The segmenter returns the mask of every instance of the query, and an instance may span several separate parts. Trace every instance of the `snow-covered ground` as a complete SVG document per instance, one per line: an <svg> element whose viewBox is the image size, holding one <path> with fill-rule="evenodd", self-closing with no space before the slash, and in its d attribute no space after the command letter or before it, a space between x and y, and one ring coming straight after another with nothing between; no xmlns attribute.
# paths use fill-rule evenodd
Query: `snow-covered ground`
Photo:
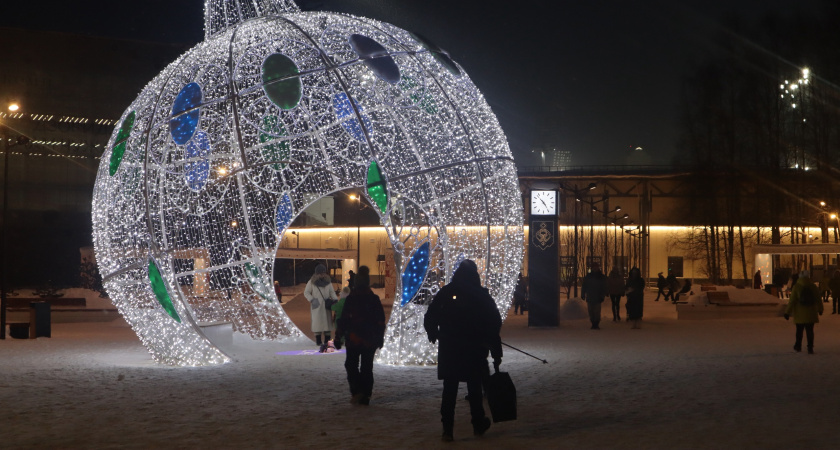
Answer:
<svg viewBox="0 0 840 450"><path fill-rule="evenodd" d="M816 329L816 355L792 352L794 325L779 318L736 320L677 321L674 304L652 301L656 294L647 292L642 330L632 330L627 322L611 323L608 302L604 302L602 330L590 330L587 320L562 320L558 329L528 329L526 316L509 315L503 329L504 341L549 361L546 365L506 348L502 368L510 373L518 388L519 421L494 424L483 438L472 437L467 404L459 396L454 443L440 443L439 400L441 385L434 367L375 367L374 395L370 407L350 405L341 355L279 356L275 353L296 347L234 340L237 353L235 363L209 368L174 368L155 364L122 319L111 322L53 324L52 338L0 341L0 448L441 448L660 448L836 448L840 361L840 318L828 309ZM306 332L304 301L295 299L284 306ZM309 342L295 348L315 347Z"/></svg>

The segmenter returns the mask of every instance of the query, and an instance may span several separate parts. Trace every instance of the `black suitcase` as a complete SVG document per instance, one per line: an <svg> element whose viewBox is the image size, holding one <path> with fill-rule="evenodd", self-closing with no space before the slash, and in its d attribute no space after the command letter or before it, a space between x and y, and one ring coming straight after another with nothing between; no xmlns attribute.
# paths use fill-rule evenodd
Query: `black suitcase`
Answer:
<svg viewBox="0 0 840 450"><path fill-rule="evenodd" d="M487 384L486 393L488 402L493 420L495 423L517 419L516 404L516 389L508 373L506 372L497 372L490 376Z"/></svg>

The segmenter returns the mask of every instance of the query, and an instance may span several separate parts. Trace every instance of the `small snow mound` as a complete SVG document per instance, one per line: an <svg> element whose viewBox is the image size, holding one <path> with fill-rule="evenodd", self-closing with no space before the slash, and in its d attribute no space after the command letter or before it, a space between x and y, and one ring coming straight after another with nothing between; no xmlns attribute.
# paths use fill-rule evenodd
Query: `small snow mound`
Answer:
<svg viewBox="0 0 840 450"><path fill-rule="evenodd" d="M588 318L588 312L586 302L578 297L567 299L561 306L560 315L564 320L571 320L584 319Z"/></svg>
<svg viewBox="0 0 840 450"><path fill-rule="evenodd" d="M716 286L714 291L721 292L728 292L729 300L735 303L777 303L782 304L786 301L759 289L740 289L733 286ZM697 306L709 305L707 291L702 291L688 297L687 303Z"/></svg>

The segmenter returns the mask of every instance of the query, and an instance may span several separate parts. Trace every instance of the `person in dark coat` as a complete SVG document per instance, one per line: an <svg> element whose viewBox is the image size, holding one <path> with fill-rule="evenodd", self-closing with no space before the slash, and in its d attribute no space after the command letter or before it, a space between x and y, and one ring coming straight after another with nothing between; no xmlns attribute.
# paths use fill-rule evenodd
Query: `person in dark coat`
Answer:
<svg viewBox="0 0 840 450"><path fill-rule="evenodd" d="M665 296L664 300L667 301L669 300L674 301L675 296L679 290L680 286L676 276L672 271L666 278L666 284L668 289L668 293Z"/></svg>
<svg viewBox="0 0 840 450"><path fill-rule="evenodd" d="M611 299L612 306L613 320L615 322L621 322L620 311L620 301L625 292L625 285L624 280L617 268L614 267L609 274L607 282L609 295Z"/></svg>
<svg viewBox="0 0 840 450"><path fill-rule="evenodd" d="M348 273L348 287L352 290L355 284L355 280L356 274L351 268Z"/></svg>
<svg viewBox="0 0 840 450"><path fill-rule="evenodd" d="M667 301L667 295L665 291L667 284L667 282L661 271L658 274L657 286L658 292L655 301L659 301L660 296L665 296L665 300Z"/></svg>
<svg viewBox="0 0 840 450"><path fill-rule="evenodd" d="M345 367L351 395L351 403L355 404L368 405L371 397L374 381L372 372L374 355L377 349L384 345L385 317L384 310L378 295L374 294L370 288L369 267L361 266L355 278L355 286L345 300L338 323L336 334L339 339L336 349L340 349L342 338L346 346L346 354Z"/></svg>
<svg viewBox="0 0 840 450"><path fill-rule="evenodd" d="M628 320L633 323L632 329L639 329L641 320L643 315L643 301L645 282L638 267L633 267L629 272L626 288L627 301L626 304Z"/></svg>
<svg viewBox="0 0 840 450"><path fill-rule="evenodd" d="M486 417L483 406L482 383L489 375L487 360L488 352L492 355L496 371L501 362L502 352L500 333L502 322L497 306L487 289L482 287L476 264L471 260L464 260L458 267L450 282L436 294L424 318L424 327L432 344L439 341L438 356L438 379L443 380L443 390L440 410L444 441L453 441L454 413L459 382L466 382L474 435L481 436L490 426L490 419Z"/></svg>
<svg viewBox="0 0 840 450"><path fill-rule="evenodd" d="M838 313L838 301L840 301L840 270L835 270L829 284L829 287L831 291L832 301L832 314Z"/></svg>
<svg viewBox="0 0 840 450"><path fill-rule="evenodd" d="M523 315L526 310L526 303L528 294L527 287L527 283L525 277L524 278L521 272L518 276L518 281L513 294L514 302L514 314L517 315L520 311Z"/></svg>
<svg viewBox="0 0 840 450"><path fill-rule="evenodd" d="M755 273L753 281L753 288L756 289L761 289L763 284L762 282L762 278L761 271L759 270Z"/></svg>
<svg viewBox="0 0 840 450"><path fill-rule="evenodd" d="M690 279L686 279L682 287L678 293L673 297L673 303L676 304L679 300L680 295L687 294L691 295L692 293L691 289L692 287L692 283Z"/></svg>
<svg viewBox="0 0 840 450"><path fill-rule="evenodd" d="M601 271L599 263L594 262L590 265L591 269L590 273L585 276L582 283L581 298L586 301L590 319L592 325L591 329L598 330L601 317L601 305L608 293L607 282L607 278Z"/></svg>

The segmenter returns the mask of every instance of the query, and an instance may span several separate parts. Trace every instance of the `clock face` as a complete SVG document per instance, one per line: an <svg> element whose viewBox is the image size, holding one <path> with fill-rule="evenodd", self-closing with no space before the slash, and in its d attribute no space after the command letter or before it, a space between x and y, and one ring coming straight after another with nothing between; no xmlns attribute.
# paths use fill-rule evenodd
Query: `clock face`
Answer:
<svg viewBox="0 0 840 450"><path fill-rule="evenodd" d="M531 215L556 215L556 191L548 190L543 191L533 190L531 192Z"/></svg>

